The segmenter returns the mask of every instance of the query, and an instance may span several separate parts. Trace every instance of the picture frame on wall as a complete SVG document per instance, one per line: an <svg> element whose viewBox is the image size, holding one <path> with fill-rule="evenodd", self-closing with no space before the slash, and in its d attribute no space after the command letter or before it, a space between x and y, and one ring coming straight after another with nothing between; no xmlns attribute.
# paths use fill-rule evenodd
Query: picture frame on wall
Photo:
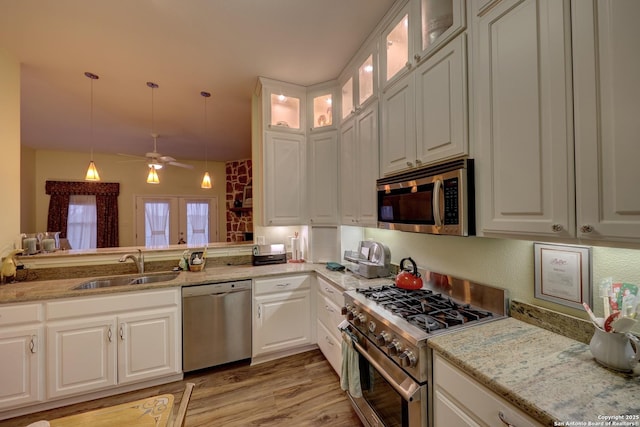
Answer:
<svg viewBox="0 0 640 427"><path fill-rule="evenodd" d="M583 310L583 302L592 305L592 298L591 283L592 279L591 262L591 248L586 246L552 244L535 242L534 246L535 298L541 299L577 309Z"/></svg>

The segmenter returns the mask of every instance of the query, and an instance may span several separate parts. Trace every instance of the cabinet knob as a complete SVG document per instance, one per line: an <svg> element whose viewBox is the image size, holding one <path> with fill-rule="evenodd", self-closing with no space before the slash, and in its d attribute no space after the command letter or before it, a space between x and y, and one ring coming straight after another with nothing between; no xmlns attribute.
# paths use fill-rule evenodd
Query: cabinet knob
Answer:
<svg viewBox="0 0 640 427"><path fill-rule="evenodd" d="M407 61L405 65L407 69L411 69L412 65L412 63L408 61Z"/></svg>
<svg viewBox="0 0 640 427"><path fill-rule="evenodd" d="M589 225L583 225L582 227L581 225L580 231L583 233L589 233L593 232L594 229L593 226Z"/></svg>
<svg viewBox="0 0 640 427"><path fill-rule="evenodd" d="M408 161L406 162L407 166L412 167L413 167L413 163Z"/></svg>
<svg viewBox="0 0 640 427"><path fill-rule="evenodd" d="M416 62L420 61L421 57L419 54L416 54L415 53L414 58Z"/></svg>
<svg viewBox="0 0 640 427"><path fill-rule="evenodd" d="M420 159L416 159L415 161L416 165L418 165L422 164L422 161Z"/></svg>
<svg viewBox="0 0 640 427"><path fill-rule="evenodd" d="M563 226L560 224L553 224L552 226L552 230L555 232L561 232L563 230Z"/></svg>

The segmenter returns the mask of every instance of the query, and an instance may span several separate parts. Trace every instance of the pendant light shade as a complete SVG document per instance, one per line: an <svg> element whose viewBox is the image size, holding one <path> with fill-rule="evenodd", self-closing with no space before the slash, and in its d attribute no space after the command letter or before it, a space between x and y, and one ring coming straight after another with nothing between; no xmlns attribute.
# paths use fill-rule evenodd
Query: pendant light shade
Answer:
<svg viewBox="0 0 640 427"><path fill-rule="evenodd" d="M149 171L148 176L146 182L150 184L159 184L159 179L156 168L155 169L153 166L149 167Z"/></svg>
<svg viewBox="0 0 640 427"><path fill-rule="evenodd" d="M95 161L91 160L88 167L85 178L86 181L100 181L100 177L94 162Z"/></svg>
<svg viewBox="0 0 640 427"><path fill-rule="evenodd" d="M208 172L207 151L207 99L212 95L208 92L203 91L199 94L204 98L204 113L205 147L205 172L202 180L201 187L203 189L212 189L212 182L210 176Z"/></svg>
<svg viewBox="0 0 640 427"><path fill-rule="evenodd" d="M212 187L211 179L209 173L207 172L206 171L204 175L202 181L201 188L206 189L211 189Z"/></svg>
<svg viewBox="0 0 640 427"><path fill-rule="evenodd" d="M99 79L99 76L95 74L88 72L84 72L85 76L91 80L91 97L90 120L90 126L91 148L91 152L90 161L85 177L85 181L100 181L100 177L93 159L93 81Z"/></svg>

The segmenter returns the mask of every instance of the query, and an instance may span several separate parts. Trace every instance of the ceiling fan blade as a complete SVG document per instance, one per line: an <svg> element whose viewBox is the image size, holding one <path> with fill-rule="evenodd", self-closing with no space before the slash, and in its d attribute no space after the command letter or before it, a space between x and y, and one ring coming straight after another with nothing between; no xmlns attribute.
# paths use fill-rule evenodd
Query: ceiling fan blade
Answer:
<svg viewBox="0 0 640 427"><path fill-rule="evenodd" d="M192 169L195 168L191 165L186 164L173 161L168 162L166 163L172 166L175 166L188 169Z"/></svg>
<svg viewBox="0 0 640 427"><path fill-rule="evenodd" d="M165 163L174 162L176 161L176 159L170 156L163 155L159 155L157 158L157 160L158 160Z"/></svg>

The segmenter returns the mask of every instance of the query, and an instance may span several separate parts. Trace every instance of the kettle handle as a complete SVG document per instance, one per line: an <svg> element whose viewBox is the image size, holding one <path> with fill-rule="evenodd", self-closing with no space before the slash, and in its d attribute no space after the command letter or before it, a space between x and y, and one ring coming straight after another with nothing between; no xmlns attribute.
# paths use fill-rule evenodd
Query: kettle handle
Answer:
<svg viewBox="0 0 640 427"><path fill-rule="evenodd" d="M399 267L401 271L405 271L404 264L405 260L410 262L412 266L412 270L406 270L417 276L419 276L417 266L415 262L412 258L408 257L409 258L403 258L400 263Z"/></svg>

